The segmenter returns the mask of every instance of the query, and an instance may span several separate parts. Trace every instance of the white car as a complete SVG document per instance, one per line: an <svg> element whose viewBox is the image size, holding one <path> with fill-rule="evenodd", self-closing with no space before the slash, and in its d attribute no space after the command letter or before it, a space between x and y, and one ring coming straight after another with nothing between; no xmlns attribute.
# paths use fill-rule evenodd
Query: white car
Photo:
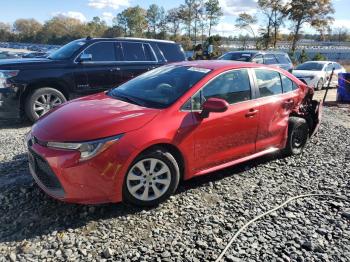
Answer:
<svg viewBox="0 0 350 262"><path fill-rule="evenodd" d="M333 77L332 77L330 86L333 87L337 86L338 82L338 73L346 73L345 68L338 63L329 61L310 61L299 65L292 71L293 75L294 75L301 80L305 81L308 86L313 87L317 90L321 90L325 86L327 85L332 72L333 68L335 69Z"/></svg>

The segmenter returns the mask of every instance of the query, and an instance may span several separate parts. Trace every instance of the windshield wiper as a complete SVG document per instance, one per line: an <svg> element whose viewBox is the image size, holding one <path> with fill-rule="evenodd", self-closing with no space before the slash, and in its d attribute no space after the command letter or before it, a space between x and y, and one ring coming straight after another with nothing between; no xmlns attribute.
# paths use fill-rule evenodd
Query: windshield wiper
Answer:
<svg viewBox="0 0 350 262"><path fill-rule="evenodd" d="M112 97L119 98L119 99L124 101L127 102L135 104L140 106L144 106L144 105L140 100L129 96L117 94L113 94L112 92L108 92Z"/></svg>

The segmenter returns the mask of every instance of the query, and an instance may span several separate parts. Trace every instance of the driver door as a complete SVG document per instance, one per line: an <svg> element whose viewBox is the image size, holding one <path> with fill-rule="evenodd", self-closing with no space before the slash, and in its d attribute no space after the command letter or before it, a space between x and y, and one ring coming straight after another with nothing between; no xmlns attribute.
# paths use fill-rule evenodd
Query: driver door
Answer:
<svg viewBox="0 0 350 262"><path fill-rule="evenodd" d="M192 110L196 112L194 115L194 147L195 155L194 168L197 172L247 156L255 153L255 144L258 126L259 108L257 102L252 99L251 84L248 69L240 69L226 72L218 76L212 80L195 95L191 98ZM208 118L201 118L198 113L201 111L201 106L205 100L214 97L226 100L230 105L228 111L221 113L210 113Z"/></svg>

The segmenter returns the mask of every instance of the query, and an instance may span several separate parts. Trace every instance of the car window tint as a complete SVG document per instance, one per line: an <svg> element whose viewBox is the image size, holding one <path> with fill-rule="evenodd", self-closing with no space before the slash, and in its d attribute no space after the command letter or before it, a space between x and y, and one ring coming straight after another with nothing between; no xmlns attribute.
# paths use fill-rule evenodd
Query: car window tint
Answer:
<svg viewBox="0 0 350 262"><path fill-rule="evenodd" d="M141 43L126 42L122 43L122 44L124 56L124 60L127 61L152 61L155 59L149 60L151 57L150 50L149 50L145 52L145 49L144 49L146 45Z"/></svg>
<svg viewBox="0 0 350 262"><path fill-rule="evenodd" d="M154 61L156 60L153 52L149 44L143 44L144 51L145 55L145 60L148 61Z"/></svg>
<svg viewBox="0 0 350 262"><path fill-rule="evenodd" d="M114 44L113 42L101 42L99 43L95 43L88 47L84 52L86 54L90 54L92 55L92 59L91 61L101 62L102 61L116 61L115 49Z"/></svg>
<svg viewBox="0 0 350 262"><path fill-rule="evenodd" d="M279 94L283 93L282 92L282 88L280 74L276 71L260 69L256 69L255 72L256 77L258 86L259 87L260 97L264 97Z"/></svg>
<svg viewBox="0 0 350 262"><path fill-rule="evenodd" d="M279 64L287 64L291 63L290 59L289 58L286 54L275 54L275 56Z"/></svg>
<svg viewBox="0 0 350 262"><path fill-rule="evenodd" d="M206 85L203 89L203 95L206 100L210 98L220 98L226 100L230 104L245 101L251 99L251 90L248 72L245 68L241 70L234 70L223 74L217 77Z"/></svg>
<svg viewBox="0 0 350 262"><path fill-rule="evenodd" d="M255 56L252 60L252 62L259 63L259 64L263 64L264 62L263 56L262 55L259 55Z"/></svg>
<svg viewBox="0 0 350 262"><path fill-rule="evenodd" d="M157 45L158 47L161 51L165 58L168 62L172 62L183 61L185 58L185 56L181 45L169 43L158 43Z"/></svg>
<svg viewBox="0 0 350 262"><path fill-rule="evenodd" d="M265 62L263 63L268 64L278 64L278 62L274 55L270 54L266 54L265 56L264 54L264 60Z"/></svg>
<svg viewBox="0 0 350 262"><path fill-rule="evenodd" d="M282 74L280 74L282 82L283 92L284 93L289 92L294 90L293 88L293 84L294 82L284 75Z"/></svg>

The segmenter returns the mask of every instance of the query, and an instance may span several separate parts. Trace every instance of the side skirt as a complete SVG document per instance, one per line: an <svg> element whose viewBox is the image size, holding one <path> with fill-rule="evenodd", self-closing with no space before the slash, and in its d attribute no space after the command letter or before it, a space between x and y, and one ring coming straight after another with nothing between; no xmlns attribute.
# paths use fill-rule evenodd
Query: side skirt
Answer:
<svg viewBox="0 0 350 262"><path fill-rule="evenodd" d="M279 150L279 148L273 147L268 149L254 154L249 156L231 161L208 169L202 170L194 174L194 176L199 176L205 174L206 174L222 169L238 164L252 159L257 158L261 156L275 152Z"/></svg>

